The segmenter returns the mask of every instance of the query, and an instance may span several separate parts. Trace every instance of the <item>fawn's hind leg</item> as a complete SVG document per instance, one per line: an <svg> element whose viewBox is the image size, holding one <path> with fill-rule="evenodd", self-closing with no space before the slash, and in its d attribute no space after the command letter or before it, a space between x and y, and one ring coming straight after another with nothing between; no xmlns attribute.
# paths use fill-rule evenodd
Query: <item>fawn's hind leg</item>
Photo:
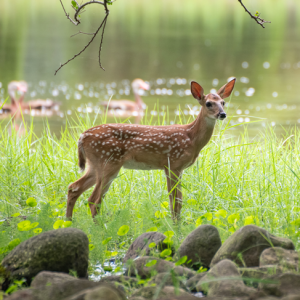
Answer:
<svg viewBox="0 0 300 300"><path fill-rule="evenodd" d="M90 206L91 210L92 216L95 217L95 215L99 213L102 199L113 181L117 176L121 167L120 165L108 164L110 165L106 165L106 169L104 173L103 171L102 174L98 174L100 178L101 175L101 181L98 182L92 195L90 201L94 203L94 205Z"/></svg>
<svg viewBox="0 0 300 300"><path fill-rule="evenodd" d="M78 180L73 183L69 185L68 192L67 208L66 213L66 217L68 218L72 218L72 215L75 204L80 195L95 184L96 182L96 177L93 171L92 170L88 170L86 174Z"/></svg>

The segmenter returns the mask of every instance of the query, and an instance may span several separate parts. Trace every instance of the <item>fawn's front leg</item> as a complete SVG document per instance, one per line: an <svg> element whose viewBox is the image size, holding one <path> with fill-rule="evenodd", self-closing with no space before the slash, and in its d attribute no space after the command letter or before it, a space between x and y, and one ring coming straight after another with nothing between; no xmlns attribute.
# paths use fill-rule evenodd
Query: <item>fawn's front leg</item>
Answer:
<svg viewBox="0 0 300 300"><path fill-rule="evenodd" d="M180 214L182 206L182 201L181 182L182 172L177 170L173 170L166 168L165 167L165 171L167 179L167 185L169 194L170 208L172 216L173 221L178 221L180 218Z"/></svg>

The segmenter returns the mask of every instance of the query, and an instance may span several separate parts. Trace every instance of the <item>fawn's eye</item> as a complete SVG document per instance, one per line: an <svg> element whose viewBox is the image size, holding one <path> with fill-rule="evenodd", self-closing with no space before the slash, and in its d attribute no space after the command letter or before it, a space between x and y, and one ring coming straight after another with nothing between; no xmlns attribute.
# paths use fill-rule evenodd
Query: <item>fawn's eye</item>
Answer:
<svg viewBox="0 0 300 300"><path fill-rule="evenodd" d="M222 103L222 106L226 105L225 104L224 100Z"/></svg>
<svg viewBox="0 0 300 300"><path fill-rule="evenodd" d="M206 105L206 107L211 107L213 105L209 102L207 102Z"/></svg>

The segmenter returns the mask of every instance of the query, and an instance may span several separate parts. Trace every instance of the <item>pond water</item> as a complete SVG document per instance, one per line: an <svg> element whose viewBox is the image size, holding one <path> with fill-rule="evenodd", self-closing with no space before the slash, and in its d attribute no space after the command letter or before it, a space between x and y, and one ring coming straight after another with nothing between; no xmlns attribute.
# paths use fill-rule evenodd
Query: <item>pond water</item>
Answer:
<svg viewBox="0 0 300 300"><path fill-rule="evenodd" d="M233 117L230 124L260 120L260 122L248 124L254 134L269 124L281 130L291 126L300 126L299 80L300 76L300 1L285 0L243 1L252 12L259 11L264 19L272 21L263 29L248 16L236 0L192 0L184 2L177 0L118 0L110 7L110 15L107 23L101 57L105 72L98 67L98 56L99 36L87 51L63 68L54 76L55 69L83 48L90 37L86 35L69 36L79 31L94 32L99 23L99 18L104 16L102 6L91 5L82 16L82 24L76 27L67 20L58 1L22 0L1 0L3 13L0 20L0 102L8 97L7 84L13 80L26 80L30 87L25 99L48 98L61 102L60 111L48 118L51 130L58 134L64 125L67 117L83 116L88 112L93 119L99 111L99 102L108 99L134 99L129 83L135 78L141 78L150 83L151 89L141 97L148 107L148 115L155 117L153 122L157 122L157 115L162 114L168 110L168 120L177 122L179 107L187 118L199 110L199 104L189 93L189 84L192 79L203 85L205 94L221 86L232 76L237 77L237 83L228 108L228 115ZM33 120L35 131L39 133L46 118L35 116ZM69 1L63 1L68 11L72 12Z"/></svg>

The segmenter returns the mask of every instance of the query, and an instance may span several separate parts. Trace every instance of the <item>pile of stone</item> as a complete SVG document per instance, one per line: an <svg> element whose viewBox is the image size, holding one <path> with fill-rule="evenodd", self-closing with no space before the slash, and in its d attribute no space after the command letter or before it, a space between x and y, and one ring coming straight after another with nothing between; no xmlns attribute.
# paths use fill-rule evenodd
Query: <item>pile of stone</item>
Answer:
<svg viewBox="0 0 300 300"><path fill-rule="evenodd" d="M187 257L185 264L177 265L173 262L152 256L149 244L155 242L157 251L163 251L167 245L163 241L167 238L162 233L150 232L143 234L134 241L125 255L124 260L128 267L124 275L103 277L99 282L88 280L87 267L88 269L89 242L85 233L77 229L67 228L43 233L20 244L5 257L1 264L2 290L6 290L12 281L25 278L28 287L18 291L3 299L12 300L18 299L27 300L129 300L161 299L168 300L190 300L202 297L208 299L272 300L270 299L300 300L300 288L299 255L290 239L277 237L263 229L253 225L248 225L239 229L222 244L217 228L210 225L202 225L189 234L176 252L172 249L174 258ZM198 273L192 268L196 266L202 265L207 271ZM69 275L70 272L75 272L78 278Z"/></svg>

